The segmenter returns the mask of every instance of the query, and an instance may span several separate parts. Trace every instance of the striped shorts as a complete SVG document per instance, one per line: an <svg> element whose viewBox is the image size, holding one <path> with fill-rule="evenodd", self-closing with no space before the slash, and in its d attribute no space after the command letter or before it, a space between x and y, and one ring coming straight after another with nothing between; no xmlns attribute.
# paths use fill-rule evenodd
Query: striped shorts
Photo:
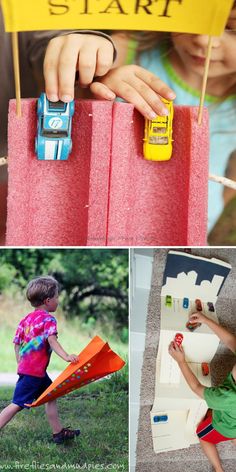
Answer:
<svg viewBox="0 0 236 472"><path fill-rule="evenodd" d="M236 438L227 438L222 435L222 434L215 430L212 424L212 411L210 410L209 409L205 417L202 422L198 425L196 432L199 438L200 439L210 443L216 444L221 442L231 440Z"/></svg>

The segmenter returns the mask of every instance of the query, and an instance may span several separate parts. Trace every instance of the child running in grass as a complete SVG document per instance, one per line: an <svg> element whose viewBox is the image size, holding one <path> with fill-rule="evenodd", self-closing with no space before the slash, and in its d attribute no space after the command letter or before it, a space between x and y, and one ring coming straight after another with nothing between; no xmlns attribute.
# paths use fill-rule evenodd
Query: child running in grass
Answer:
<svg viewBox="0 0 236 472"><path fill-rule="evenodd" d="M118 96L131 103L148 119L153 119L158 114L162 115L168 112L160 98L174 99L177 105L199 106L201 88L208 42L208 36L204 35L176 33L135 32L114 32L112 35L118 54L114 67L103 77L91 84L90 89L97 97L106 98L107 88ZM236 45L236 3L235 1L224 32L220 37L213 37L213 45L209 70L205 104L209 108L210 120L210 173L224 177L230 153L236 149L236 57L235 53ZM223 209L223 187L217 183L209 182L209 208L208 212L209 230L213 227Z"/></svg>
<svg viewBox="0 0 236 472"><path fill-rule="evenodd" d="M189 367L186 361L183 347L178 345L173 341L169 347L169 353L177 362L183 375L189 386L199 397L204 398L209 408L205 418L198 426L196 431L203 451L214 468L215 472L224 472L216 446L217 443L230 440L236 445L236 363L222 384L214 387L206 387L200 383ZM190 322L196 323L205 323L234 354L236 353L236 336L223 327L199 312L193 314L190 318Z"/></svg>
<svg viewBox="0 0 236 472"><path fill-rule="evenodd" d="M53 277L48 276L44 277L38 277L30 281L28 285L26 294L28 299L35 310L22 319L19 324L13 341L15 345L15 351L18 367L17 372L19 376L14 393L12 403L5 408L0 414L0 430L20 411L26 407L25 404L30 404L36 399L49 387L52 382L47 373L46 370L49 363L52 350L66 362L76 363L78 359L75 354L68 355L57 340L57 323L55 317L50 314L56 311L58 304L59 287L57 282ZM46 414L53 433L53 441L58 444L62 443L65 439L72 439L81 432L67 428L63 428L58 415L56 400L46 403Z"/></svg>

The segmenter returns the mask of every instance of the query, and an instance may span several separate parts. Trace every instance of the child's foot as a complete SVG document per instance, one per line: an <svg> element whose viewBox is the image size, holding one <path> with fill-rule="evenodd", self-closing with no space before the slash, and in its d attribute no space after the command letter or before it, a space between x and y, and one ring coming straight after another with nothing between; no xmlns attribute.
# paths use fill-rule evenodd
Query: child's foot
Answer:
<svg viewBox="0 0 236 472"><path fill-rule="evenodd" d="M70 439L74 439L75 436L79 436L80 432L80 430L72 430L68 428L63 428L59 433L53 434L53 442L57 444L61 444L66 440Z"/></svg>

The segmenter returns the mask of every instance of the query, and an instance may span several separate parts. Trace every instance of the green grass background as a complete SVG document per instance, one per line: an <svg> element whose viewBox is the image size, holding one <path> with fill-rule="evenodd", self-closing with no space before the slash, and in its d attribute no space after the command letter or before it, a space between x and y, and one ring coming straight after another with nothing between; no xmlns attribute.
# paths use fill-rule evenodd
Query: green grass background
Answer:
<svg viewBox="0 0 236 472"><path fill-rule="evenodd" d="M83 327L80 321L79 316L70 320L66 319L59 307L54 315L56 317L58 326L58 340L65 350L70 354L78 354L86 346L93 336L98 335L105 341L109 342L111 348L122 357L127 359L128 351L128 344L122 343L116 335L112 326L107 325L102 325L98 322L95 328L90 330ZM0 295L0 335L1 357L0 372L16 372L16 364L13 340L18 322L28 313L33 310L30 304L24 300L16 293L13 301L12 297ZM64 370L68 364L54 353L52 353L48 371L58 370L59 371Z"/></svg>

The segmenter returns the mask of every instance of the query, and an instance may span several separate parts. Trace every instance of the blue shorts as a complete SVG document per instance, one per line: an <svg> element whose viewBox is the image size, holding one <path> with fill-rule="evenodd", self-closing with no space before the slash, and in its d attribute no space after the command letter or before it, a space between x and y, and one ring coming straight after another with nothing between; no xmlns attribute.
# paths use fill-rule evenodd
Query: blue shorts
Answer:
<svg viewBox="0 0 236 472"><path fill-rule="evenodd" d="M38 377L22 374L20 374L15 389L12 402L13 403L19 406L23 409L24 408L30 408L23 405L26 403L31 404L35 400L51 385L52 381L47 374L43 377Z"/></svg>

